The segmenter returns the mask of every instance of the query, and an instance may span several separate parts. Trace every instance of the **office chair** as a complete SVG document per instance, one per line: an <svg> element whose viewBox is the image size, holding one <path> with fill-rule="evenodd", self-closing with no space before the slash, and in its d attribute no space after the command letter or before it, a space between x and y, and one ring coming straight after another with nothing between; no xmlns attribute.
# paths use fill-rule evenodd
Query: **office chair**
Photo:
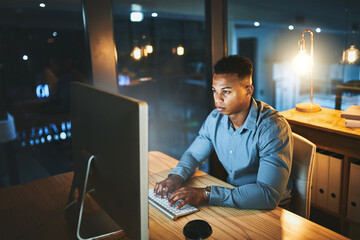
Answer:
<svg viewBox="0 0 360 240"><path fill-rule="evenodd" d="M293 132L293 138L294 142L293 153L292 167L291 176L294 183L294 187L290 204L290 211L291 211L309 220L310 215L311 193L311 186L316 153L316 145L305 138Z"/></svg>

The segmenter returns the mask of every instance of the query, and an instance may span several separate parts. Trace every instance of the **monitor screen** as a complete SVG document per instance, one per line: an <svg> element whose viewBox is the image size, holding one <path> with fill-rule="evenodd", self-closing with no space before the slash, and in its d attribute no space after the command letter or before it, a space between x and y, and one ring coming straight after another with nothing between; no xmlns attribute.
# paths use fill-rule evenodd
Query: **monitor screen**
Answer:
<svg viewBox="0 0 360 240"><path fill-rule="evenodd" d="M72 83L70 94L71 98L71 113L74 168L74 178L69 201L76 197L74 192L78 189L80 196L82 191L88 193L91 188L91 196L100 206L131 239L148 239L148 202L147 198L148 184L148 107L145 102L117 94L98 89L90 85L79 83ZM82 206L76 209L81 209L79 221L81 223Z"/></svg>

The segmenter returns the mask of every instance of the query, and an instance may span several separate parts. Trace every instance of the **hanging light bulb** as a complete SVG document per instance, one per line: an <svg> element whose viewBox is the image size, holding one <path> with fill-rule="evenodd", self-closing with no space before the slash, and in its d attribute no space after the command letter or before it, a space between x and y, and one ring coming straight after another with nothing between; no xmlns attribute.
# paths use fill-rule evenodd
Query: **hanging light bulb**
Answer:
<svg viewBox="0 0 360 240"><path fill-rule="evenodd" d="M353 64L358 60L359 56L359 50L354 47L356 46L352 45L351 44L350 48L345 51L343 55L343 62L350 64Z"/></svg>
<svg viewBox="0 0 360 240"><path fill-rule="evenodd" d="M308 74L310 72L312 65L312 60L310 56L304 52L299 52L299 54L294 58L293 63L294 70L299 74L302 75Z"/></svg>
<svg viewBox="0 0 360 240"><path fill-rule="evenodd" d="M142 56L141 51L141 49L140 48L136 46L135 48L134 46L134 48L131 54L130 53L131 57L132 57L136 60L140 60Z"/></svg>
<svg viewBox="0 0 360 240"><path fill-rule="evenodd" d="M153 53L153 49L152 45L149 44L145 46L135 46L130 55L132 57L136 60L140 60L142 57L146 57L150 54Z"/></svg>
<svg viewBox="0 0 360 240"><path fill-rule="evenodd" d="M299 52L295 57L292 63L294 69L298 74L303 75L310 73L313 63L312 57L306 53L305 44L305 39L303 38L302 37L300 41L299 39Z"/></svg>
<svg viewBox="0 0 360 240"><path fill-rule="evenodd" d="M176 50L177 54L177 55L181 56L184 55L184 47L180 44L177 48L177 52Z"/></svg>
<svg viewBox="0 0 360 240"><path fill-rule="evenodd" d="M153 46L150 44L149 44L145 46L146 51L149 55L150 54L153 52Z"/></svg>

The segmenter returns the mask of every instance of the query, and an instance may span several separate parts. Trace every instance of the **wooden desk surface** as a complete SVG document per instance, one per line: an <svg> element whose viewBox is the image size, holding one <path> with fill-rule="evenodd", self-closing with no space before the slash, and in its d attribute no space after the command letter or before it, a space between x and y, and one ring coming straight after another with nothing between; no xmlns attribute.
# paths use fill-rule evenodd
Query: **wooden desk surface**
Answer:
<svg viewBox="0 0 360 240"><path fill-rule="evenodd" d="M320 129L331 133L335 133L355 138L360 139L360 128L349 128L345 127L345 119L340 117L342 111L338 110L325 108L321 108L321 111L312 113L301 112L294 109L287 110L280 113L290 122L295 122L300 125L309 126L316 129Z"/></svg>
<svg viewBox="0 0 360 240"><path fill-rule="evenodd" d="M360 134L360 128L349 128L345 127L345 119L340 117L342 111L333 109L322 108L321 111L313 113L306 113L291 109L280 113L286 118L290 125L293 132L297 133L315 143L319 148L356 158L360 156Z"/></svg>
<svg viewBox="0 0 360 240"><path fill-rule="evenodd" d="M328 239L348 239L336 233L279 207L271 211L255 210L240 210L232 208L218 207L205 205L199 206L200 212L173 221L149 204L149 233L150 239L183 239L182 230L188 221L196 219L205 219L212 227L213 233L210 239ZM67 173L8 188L0 189L0 239L59 239L63 240L70 239L75 239L66 222L62 210L66 204L72 179L73 173ZM153 187L154 183L163 179L178 162L174 159L159 152L149 152L149 187ZM191 186L219 185L232 187L230 185L202 172L198 171L187 183Z"/></svg>

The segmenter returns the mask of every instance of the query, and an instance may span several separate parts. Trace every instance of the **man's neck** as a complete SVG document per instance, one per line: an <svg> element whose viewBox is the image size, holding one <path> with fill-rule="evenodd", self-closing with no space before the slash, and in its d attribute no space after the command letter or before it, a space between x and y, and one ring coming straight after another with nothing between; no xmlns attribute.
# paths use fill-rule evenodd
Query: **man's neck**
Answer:
<svg viewBox="0 0 360 240"><path fill-rule="evenodd" d="M247 109L245 109L237 113L229 115L229 119L232 123L234 130L236 130L242 126L244 124L249 113L251 104L249 102Z"/></svg>

